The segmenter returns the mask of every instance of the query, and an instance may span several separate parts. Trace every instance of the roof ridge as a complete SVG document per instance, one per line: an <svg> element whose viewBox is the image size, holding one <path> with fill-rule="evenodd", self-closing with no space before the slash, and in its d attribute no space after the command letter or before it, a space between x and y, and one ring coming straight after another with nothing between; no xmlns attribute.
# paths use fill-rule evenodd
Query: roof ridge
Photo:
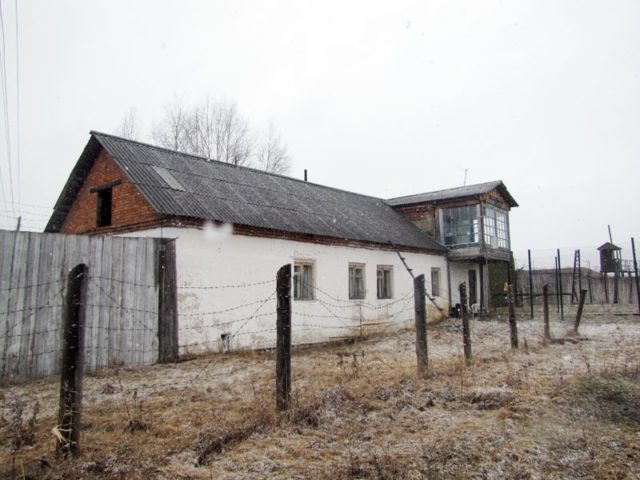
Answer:
<svg viewBox="0 0 640 480"><path fill-rule="evenodd" d="M290 176L267 171L252 167L237 165L215 159L208 159L205 157L184 152L136 140L129 139L115 135L97 131L91 129L90 134L96 136L103 136L122 141L136 144L151 148L168 152L173 154L177 154L194 159L210 163L214 162L226 168L239 168L253 171L258 173L286 179L305 184L311 185L330 190L349 194L381 201L386 204L385 199L381 197L355 192L325 185L300 179Z"/></svg>
<svg viewBox="0 0 640 480"><path fill-rule="evenodd" d="M474 184L446 188L437 190L422 192L385 199L390 201L422 195L429 194L434 194L453 190L465 188L475 187L483 185L494 184L498 184L503 183L502 180L491 180L493 181L482 182Z"/></svg>

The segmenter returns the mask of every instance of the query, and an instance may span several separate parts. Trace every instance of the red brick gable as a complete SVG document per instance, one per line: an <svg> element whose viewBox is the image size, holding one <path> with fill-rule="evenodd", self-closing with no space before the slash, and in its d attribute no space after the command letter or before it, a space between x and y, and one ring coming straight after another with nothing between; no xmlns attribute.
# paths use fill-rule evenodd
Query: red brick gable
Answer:
<svg viewBox="0 0 640 480"><path fill-rule="evenodd" d="M118 165L114 162L108 153L102 149L85 179L60 229L60 233L85 234L104 234L138 230L152 227L160 223L161 217L147 201ZM120 182L112 188L112 218L111 225L97 228L97 193L90 190L114 182Z"/></svg>

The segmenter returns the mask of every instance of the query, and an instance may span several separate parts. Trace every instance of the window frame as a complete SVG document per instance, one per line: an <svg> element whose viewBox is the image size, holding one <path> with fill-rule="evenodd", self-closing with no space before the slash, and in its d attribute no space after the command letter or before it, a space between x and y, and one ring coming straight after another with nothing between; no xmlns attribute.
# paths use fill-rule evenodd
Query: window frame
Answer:
<svg viewBox="0 0 640 480"><path fill-rule="evenodd" d="M364 263L349 263L348 276L348 292L350 300L364 300L366 297L366 272ZM362 281L359 290L355 283L358 278ZM359 269L361 272L361 277L356 277L355 274Z"/></svg>
<svg viewBox="0 0 640 480"><path fill-rule="evenodd" d="M445 246L453 247L454 246L478 245L480 241L480 220L478 212L478 204L473 204L456 207L442 208L442 241ZM468 214L473 211L473 216Z"/></svg>
<svg viewBox="0 0 640 480"><path fill-rule="evenodd" d="M508 216L508 212L492 205L488 205L484 207L483 226L484 244L494 248L510 249L510 245Z"/></svg>
<svg viewBox="0 0 640 480"><path fill-rule="evenodd" d="M96 191L96 227L101 228L111 226L113 221L113 191L112 187L107 187Z"/></svg>
<svg viewBox="0 0 640 480"><path fill-rule="evenodd" d="M441 269L438 267L431 267L431 293L432 297L440 297L441 281ZM437 280L434 282L434 278ZM434 288L434 284L435 286L437 288ZM435 273L435 278L434 276Z"/></svg>
<svg viewBox="0 0 640 480"><path fill-rule="evenodd" d="M376 287L377 299L381 300L392 299L393 297L393 266L389 265L377 265L376 272ZM382 281L382 290L386 290L386 296L381 291L381 279ZM388 275L385 279L385 273L388 273ZM384 285L386 280L388 285Z"/></svg>
<svg viewBox="0 0 640 480"><path fill-rule="evenodd" d="M292 295L293 300L298 301L311 301L315 300L315 262L310 260L295 260L293 268ZM299 275L307 268L308 268L310 272L308 279L309 285L305 287L304 278ZM300 273L295 272L298 267L300 269Z"/></svg>

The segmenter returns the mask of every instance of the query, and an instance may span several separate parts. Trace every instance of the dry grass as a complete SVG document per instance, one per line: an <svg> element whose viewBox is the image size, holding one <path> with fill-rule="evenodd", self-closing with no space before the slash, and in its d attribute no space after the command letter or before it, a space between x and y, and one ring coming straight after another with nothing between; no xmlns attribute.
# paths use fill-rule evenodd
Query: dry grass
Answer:
<svg viewBox="0 0 640 480"><path fill-rule="evenodd" d="M414 333L402 332L350 344L330 345L293 352L293 409L281 414L274 409L275 363L271 352L205 356L174 365L159 365L141 369L102 370L85 378L81 457L66 461L54 456L52 428L56 425L58 385L55 377L0 390L3 412L1 421L0 478L316 478L320 479L469 478L638 478L640 460L640 318L607 314L607 309L587 306L577 341L562 344L543 341L541 320L519 322L521 342L528 348L510 352L508 326L504 318L472 322L473 362L467 368L462 358L462 335L455 323L445 321L429 330L430 374L424 381L416 376ZM553 321L554 338L564 338L572 325L568 318L565 324ZM20 422L16 422L16 397L22 402ZM32 443L12 439L32 435ZM36 401L41 410L30 416Z"/></svg>

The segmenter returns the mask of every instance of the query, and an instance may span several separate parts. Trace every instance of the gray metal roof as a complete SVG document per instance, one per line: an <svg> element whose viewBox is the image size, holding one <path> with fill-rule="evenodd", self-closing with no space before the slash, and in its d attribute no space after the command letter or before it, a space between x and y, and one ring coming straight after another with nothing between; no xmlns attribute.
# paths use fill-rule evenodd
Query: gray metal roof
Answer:
<svg viewBox="0 0 640 480"><path fill-rule="evenodd" d="M387 205L398 206L420 203L424 203L437 202L457 198L473 197L490 192L491 190L498 189L510 206L511 207L517 207L518 205L514 198L510 194L504 184L501 180L500 180L442 190L394 198L386 200Z"/></svg>
<svg viewBox="0 0 640 480"><path fill-rule="evenodd" d="M97 132L91 132L92 136L69 179L55 207L46 231L59 231L79 189L101 147L105 149L157 212L168 215L220 221L228 223L298 233L385 244L391 241L397 245L445 252L445 248L392 209L383 199L357 194L258 170L206 159Z"/></svg>

